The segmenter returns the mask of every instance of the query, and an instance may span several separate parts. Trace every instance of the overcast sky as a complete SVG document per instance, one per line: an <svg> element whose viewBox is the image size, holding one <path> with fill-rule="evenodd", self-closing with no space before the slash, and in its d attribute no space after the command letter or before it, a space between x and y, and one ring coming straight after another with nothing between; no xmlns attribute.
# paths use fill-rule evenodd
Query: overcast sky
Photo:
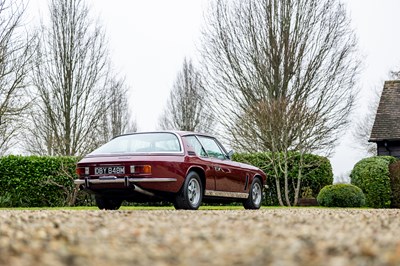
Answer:
<svg viewBox="0 0 400 266"><path fill-rule="evenodd" d="M399 24L400 20L398 14L400 10L400 1L396 0L345 0L354 28L358 37L360 49L364 60L364 66L360 75L360 80L359 84L360 88L359 102L355 112L355 119L359 118L371 104L376 90L382 91L384 81L390 78L389 73L391 70L400 69L400 31ZM355 163L367 155L354 148L351 132L347 132L342 139L334 155L331 159L335 175L347 174L353 167Z"/></svg>
<svg viewBox="0 0 400 266"><path fill-rule="evenodd" d="M126 76L127 82L130 87L132 111L137 120L139 131L155 130L160 116L177 73L181 67L184 57L196 58L199 44L200 32L204 11L210 1L204 0L113 0L87 0L106 28L113 63L117 71ZM400 66L400 45L399 22L400 0L345 0L352 22L352 24L358 36L361 52L365 61L360 77L360 100L355 113L364 113L371 100L372 91L383 87L383 83L388 77L388 72ZM346 174L350 171L356 162L366 155L353 147L350 132L346 132L341 140L335 153L331 160L336 176ZM46 8L47 0L31 0L29 7L31 14L38 14L40 9Z"/></svg>

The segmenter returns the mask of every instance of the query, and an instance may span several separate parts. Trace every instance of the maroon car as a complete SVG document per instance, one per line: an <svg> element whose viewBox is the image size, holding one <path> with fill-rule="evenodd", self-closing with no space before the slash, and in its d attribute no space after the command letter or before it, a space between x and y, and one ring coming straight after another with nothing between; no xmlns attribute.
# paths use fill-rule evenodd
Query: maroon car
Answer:
<svg viewBox="0 0 400 266"><path fill-rule="evenodd" d="M260 209L266 176L263 171L253 166L237 162L231 161L230 156L219 142L213 137L208 135L190 132L145 132L118 136L86 156L77 165L77 171L79 178L73 182L95 195L96 203L100 209L118 209L123 200L138 202L160 201L162 200L172 202L176 209L198 209L203 201L221 202L226 201L241 201L246 209Z"/></svg>

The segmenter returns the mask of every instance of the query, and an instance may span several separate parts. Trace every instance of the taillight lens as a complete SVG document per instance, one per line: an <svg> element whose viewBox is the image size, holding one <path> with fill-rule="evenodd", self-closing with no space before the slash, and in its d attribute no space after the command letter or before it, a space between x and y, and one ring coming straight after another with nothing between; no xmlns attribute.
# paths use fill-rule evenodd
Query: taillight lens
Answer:
<svg viewBox="0 0 400 266"><path fill-rule="evenodd" d="M131 165L130 168L131 173L134 174L150 174L152 173L152 169L151 165Z"/></svg>
<svg viewBox="0 0 400 266"><path fill-rule="evenodd" d="M85 175L89 175L89 167L77 167L76 170L77 175L80 176Z"/></svg>
<svg viewBox="0 0 400 266"><path fill-rule="evenodd" d="M151 166L152 165L144 165L143 168L143 173L146 174L151 174L152 171Z"/></svg>
<svg viewBox="0 0 400 266"><path fill-rule="evenodd" d="M79 177L80 176L84 174L84 168L76 168L76 173Z"/></svg>

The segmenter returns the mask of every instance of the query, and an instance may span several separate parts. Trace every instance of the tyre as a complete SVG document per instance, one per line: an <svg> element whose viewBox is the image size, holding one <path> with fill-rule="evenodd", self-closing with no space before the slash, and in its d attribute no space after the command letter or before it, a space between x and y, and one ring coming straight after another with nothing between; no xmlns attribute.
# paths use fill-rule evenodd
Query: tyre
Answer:
<svg viewBox="0 0 400 266"><path fill-rule="evenodd" d="M197 210L201 204L203 196L203 189L201 181L199 175L195 172L190 172L186 177L185 181L180 191L176 196L174 206L176 209Z"/></svg>
<svg viewBox="0 0 400 266"><path fill-rule="evenodd" d="M263 194L262 188L262 184L259 178L254 178L250 188L249 195L247 199L243 202L243 205L245 209L259 209L261 206Z"/></svg>
<svg viewBox="0 0 400 266"><path fill-rule="evenodd" d="M95 196L96 204L97 205L99 209L112 210L118 210L120 207L122 203L122 200L113 199L105 198L107 197Z"/></svg>

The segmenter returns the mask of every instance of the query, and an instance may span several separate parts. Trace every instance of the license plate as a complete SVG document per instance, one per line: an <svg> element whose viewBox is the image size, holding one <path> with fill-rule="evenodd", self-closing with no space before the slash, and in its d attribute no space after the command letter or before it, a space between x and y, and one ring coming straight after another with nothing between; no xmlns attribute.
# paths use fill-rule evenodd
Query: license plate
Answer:
<svg viewBox="0 0 400 266"><path fill-rule="evenodd" d="M110 167L95 167L95 173L96 175L113 174L125 174L125 167L123 166L114 166Z"/></svg>

